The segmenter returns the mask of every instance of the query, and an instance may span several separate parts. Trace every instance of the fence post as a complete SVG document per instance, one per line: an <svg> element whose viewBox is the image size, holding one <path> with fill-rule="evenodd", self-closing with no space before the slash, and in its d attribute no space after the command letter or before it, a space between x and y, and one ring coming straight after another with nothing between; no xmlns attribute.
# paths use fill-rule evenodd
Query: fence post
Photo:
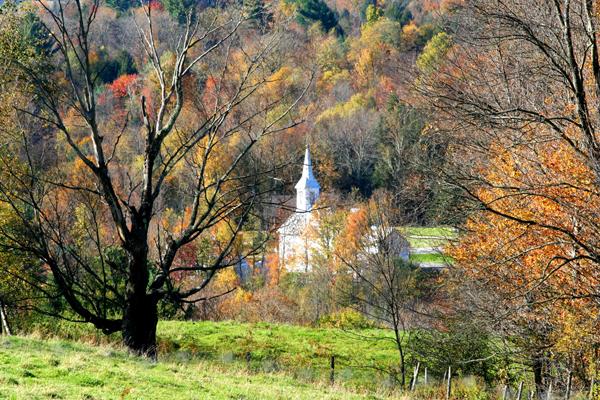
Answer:
<svg viewBox="0 0 600 400"><path fill-rule="evenodd" d="M590 384L590 388L589 392L588 399L593 399L594 389L595 381L594 376L592 376Z"/></svg>
<svg viewBox="0 0 600 400"><path fill-rule="evenodd" d="M566 390L565 397L566 400L569 400L571 394L572 376L572 371L569 370L569 371Z"/></svg>
<svg viewBox="0 0 600 400"><path fill-rule="evenodd" d="M332 386L335 382L335 355L332 355L330 361L330 384L332 384Z"/></svg>
<svg viewBox="0 0 600 400"><path fill-rule="evenodd" d="M428 383L428 369L426 366L424 369L424 384L427 385Z"/></svg>
<svg viewBox="0 0 600 400"><path fill-rule="evenodd" d="M411 385L411 391L414 391L416 387L417 383L420 366L420 362L417 362L417 364L413 372L413 377Z"/></svg>
<svg viewBox="0 0 600 400"><path fill-rule="evenodd" d="M517 394L517 400L521 400L523 385L523 381L520 381Z"/></svg>
<svg viewBox="0 0 600 400"><path fill-rule="evenodd" d="M448 400L450 399L451 391L451 386L452 370L450 365L448 368L448 375L446 393L446 400Z"/></svg>
<svg viewBox="0 0 600 400"><path fill-rule="evenodd" d="M508 388L509 388L508 384L505 384L502 397L502 400L507 400L508 392Z"/></svg>

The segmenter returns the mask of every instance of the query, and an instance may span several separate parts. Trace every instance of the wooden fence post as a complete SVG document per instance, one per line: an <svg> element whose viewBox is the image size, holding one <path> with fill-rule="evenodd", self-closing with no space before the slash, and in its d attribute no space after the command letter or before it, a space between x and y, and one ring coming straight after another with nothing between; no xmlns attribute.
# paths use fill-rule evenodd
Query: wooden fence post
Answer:
<svg viewBox="0 0 600 400"><path fill-rule="evenodd" d="M330 361L330 384L332 384L332 386L335 382L335 355L332 355Z"/></svg>
<svg viewBox="0 0 600 400"><path fill-rule="evenodd" d="M523 386L523 382L522 380L519 384L517 395L517 400L521 400Z"/></svg>
<svg viewBox="0 0 600 400"><path fill-rule="evenodd" d="M417 362L417 364L413 372L413 378L411 384L411 391L414 391L416 387L417 383L420 366L420 362Z"/></svg>
<svg viewBox="0 0 600 400"><path fill-rule="evenodd" d="M446 400L449 400L450 398L451 392L451 388L452 370L450 365L448 368L448 375L446 393Z"/></svg>
<svg viewBox="0 0 600 400"><path fill-rule="evenodd" d="M569 370L569 371L566 390L565 397L566 400L569 400L571 394L572 376L572 371Z"/></svg>

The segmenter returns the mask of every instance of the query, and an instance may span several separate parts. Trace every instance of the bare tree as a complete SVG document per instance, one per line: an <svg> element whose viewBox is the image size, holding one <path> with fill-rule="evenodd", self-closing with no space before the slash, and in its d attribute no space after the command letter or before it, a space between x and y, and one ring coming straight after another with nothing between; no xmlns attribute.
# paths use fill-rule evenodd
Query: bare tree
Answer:
<svg viewBox="0 0 600 400"><path fill-rule="evenodd" d="M402 256L407 256L408 243L389 222L391 201L378 194L367 206L366 223L366 231L360 232L355 236L355 242L351 251L338 254L343 264L347 266L354 279L349 301L354 304L357 310L393 331L393 341L397 349L399 358L399 383L404 387L406 383L407 350L412 332L422 324L424 314L420 308L420 301L423 297L422 273L418 266L412 264Z"/></svg>
<svg viewBox="0 0 600 400"><path fill-rule="evenodd" d="M15 59L12 65L31 87L35 104L20 109L21 121L37 120L56 133L56 143L65 145L54 154L41 153L33 142L27 125L23 125L19 142L12 145L21 156L22 167L16 168L14 156L0 159L8 177L0 182L0 198L20 219L26 233L20 236L2 229L3 244L35 256L46 265L51 279L29 283L51 296L61 296L79 321L89 322L106 333L121 331L125 345L136 353L156 357L157 304L164 299L181 303L202 291L219 270L233 265L253 250L240 251L239 236L255 207L270 189L268 172L242 168L257 143L264 137L289 129L300 122L293 111L311 82L276 95L267 91L270 75L285 46L285 31L276 27L266 35L244 35L248 17L235 9L190 10L184 24L156 25L152 8L143 4L131 21L135 23L149 77L139 83L150 88L139 97L138 108L119 120L101 108L93 57L99 33L94 24L100 1L57 1L54 10L41 1L45 31L54 41L54 54L45 60L48 69L31 68ZM182 248L199 241L211 247L196 263L176 262ZM198 273L203 278L193 288L179 284L178 276Z"/></svg>

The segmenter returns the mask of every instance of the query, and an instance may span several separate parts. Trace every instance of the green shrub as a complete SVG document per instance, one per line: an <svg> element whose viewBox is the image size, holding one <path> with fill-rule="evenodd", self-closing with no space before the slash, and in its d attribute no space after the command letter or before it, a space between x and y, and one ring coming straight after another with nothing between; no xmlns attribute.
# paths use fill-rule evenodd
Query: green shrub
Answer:
<svg viewBox="0 0 600 400"><path fill-rule="evenodd" d="M356 310L348 308L346 308L328 315L319 319L318 324L321 327L329 327L343 329L368 329L376 327L374 323Z"/></svg>
<svg viewBox="0 0 600 400"><path fill-rule="evenodd" d="M492 398L491 394L487 391L484 383L481 379L473 377L468 377L463 379L457 380L452 391L452 399L473 400L491 400Z"/></svg>

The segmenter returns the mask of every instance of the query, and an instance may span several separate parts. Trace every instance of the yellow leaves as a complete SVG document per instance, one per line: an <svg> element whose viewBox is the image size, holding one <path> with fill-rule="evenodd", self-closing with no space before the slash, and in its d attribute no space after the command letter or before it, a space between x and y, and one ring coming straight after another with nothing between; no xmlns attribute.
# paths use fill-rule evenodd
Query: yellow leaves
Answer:
<svg viewBox="0 0 600 400"><path fill-rule="evenodd" d="M415 40L417 36L418 32L418 28L414 21L412 21L404 26L403 25L402 32L403 41L413 43Z"/></svg>
<svg viewBox="0 0 600 400"><path fill-rule="evenodd" d="M366 15L366 23L367 25L375 23L383 14L383 10L373 4L369 4L367 7L365 15Z"/></svg>
<svg viewBox="0 0 600 400"><path fill-rule="evenodd" d="M317 64L321 69L323 71L330 71L342 69L342 65L345 61L344 53L342 46L337 37L331 35L319 43L316 53Z"/></svg>
<svg viewBox="0 0 600 400"><path fill-rule="evenodd" d="M361 29L361 37L357 42L353 43L353 47L358 48L376 46L385 43L390 44L399 40L401 27L399 23L386 18L382 18L367 25L363 25Z"/></svg>
<svg viewBox="0 0 600 400"><path fill-rule="evenodd" d="M399 23L390 20L386 18L381 18L370 24L364 25L361 30L361 37L351 42L351 49L348 55L349 61L353 63L355 71L360 79L358 83L365 85L369 85L374 78L381 72L385 70L398 54L397 50L400 40L400 34L401 28Z"/></svg>
<svg viewBox="0 0 600 400"><path fill-rule="evenodd" d="M584 307L574 302L568 302L561 310L557 310L555 324L556 328L552 332L556 350L575 358L583 365L588 365L592 368L596 367L594 362L588 362L595 358L596 336L598 329L598 324L593 305L589 301L584 301ZM595 374L598 371L588 371Z"/></svg>
<svg viewBox="0 0 600 400"><path fill-rule="evenodd" d="M215 285L220 288L227 290L227 288L231 288L235 287L239 285L239 280L234 270L230 268L223 270L219 272L215 278Z"/></svg>
<svg viewBox="0 0 600 400"><path fill-rule="evenodd" d="M339 103L332 107L322 112L316 119L317 122L324 120L332 119L337 118L346 118L352 115L356 112L367 105L368 98L365 94L359 93L352 96L347 102L343 103Z"/></svg>
<svg viewBox="0 0 600 400"><path fill-rule="evenodd" d="M324 71L318 83L319 89L326 89L336 85L342 82L350 82L352 79L350 72L345 69L343 70L332 70Z"/></svg>
<svg viewBox="0 0 600 400"><path fill-rule="evenodd" d="M369 83L375 76L375 70L373 50L366 48L361 50L355 65L355 70L362 82Z"/></svg>
<svg viewBox="0 0 600 400"><path fill-rule="evenodd" d="M452 46L452 38L446 32L441 32L432 37L431 40L426 45L422 52L417 59L417 66L422 73L430 73L436 70L441 64L443 59Z"/></svg>
<svg viewBox="0 0 600 400"><path fill-rule="evenodd" d="M285 93L285 91L297 81L297 75L291 67L287 66L283 66L267 78L267 82L263 90L267 96L273 96L282 97Z"/></svg>
<svg viewBox="0 0 600 400"><path fill-rule="evenodd" d="M319 88L327 90L327 89L341 81L350 81L351 79L349 71L347 69L347 61L345 57L344 51L340 42L333 34L324 40L319 42L316 53L317 63L322 73L318 83Z"/></svg>
<svg viewBox="0 0 600 400"><path fill-rule="evenodd" d="M286 17L289 18L293 17L295 14L297 9L297 5L292 1L281 1L274 3L281 14Z"/></svg>

